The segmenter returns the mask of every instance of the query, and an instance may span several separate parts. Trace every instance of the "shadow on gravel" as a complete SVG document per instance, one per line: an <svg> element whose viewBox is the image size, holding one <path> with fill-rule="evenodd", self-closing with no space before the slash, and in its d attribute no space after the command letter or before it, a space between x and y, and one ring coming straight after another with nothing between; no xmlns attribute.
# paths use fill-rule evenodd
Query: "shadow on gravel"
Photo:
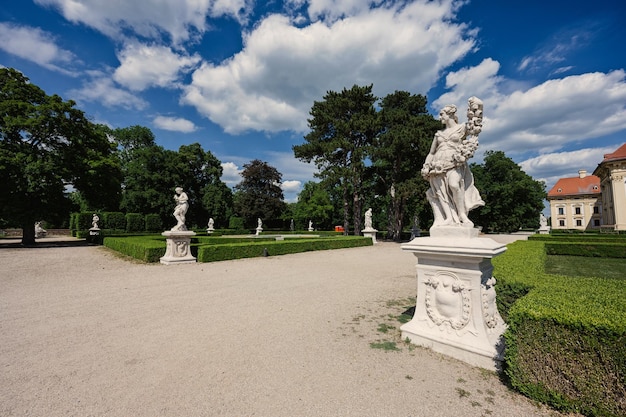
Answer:
<svg viewBox="0 0 626 417"><path fill-rule="evenodd" d="M24 245L19 241L12 239L0 239L0 250L5 249L27 249L50 248L58 248L67 247L69 248L87 246L93 246L85 240L76 240L40 241L37 242L33 245Z"/></svg>

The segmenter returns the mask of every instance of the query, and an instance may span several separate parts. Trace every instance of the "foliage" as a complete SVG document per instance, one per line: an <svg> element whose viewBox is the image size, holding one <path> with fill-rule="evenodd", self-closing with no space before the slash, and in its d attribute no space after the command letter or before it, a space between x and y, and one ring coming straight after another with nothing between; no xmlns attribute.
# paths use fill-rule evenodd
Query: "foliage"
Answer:
<svg viewBox="0 0 626 417"><path fill-rule="evenodd" d="M0 169L4 175L0 188L0 217L13 224L19 224L23 229L23 244L34 244L34 222L45 218L59 224L71 211L71 203L66 196L66 186L72 185L89 204L90 209L106 209L117 208L120 180L119 163L114 154L114 148L105 135L103 128L92 124L80 110L76 109L73 101L64 101L57 95L49 96L21 73L11 68L0 68Z"/></svg>
<svg viewBox="0 0 626 417"><path fill-rule="evenodd" d="M280 184L282 180L282 174L277 170L266 162L256 159L245 165L241 174L243 178L242 182L235 186L235 193L234 200L235 210L239 216L243 217L245 224L249 227L256 227L258 217L270 225L280 219L285 206L283 193Z"/></svg>
<svg viewBox="0 0 626 417"><path fill-rule="evenodd" d="M141 213L126 213L126 232L140 232L145 230L144 217Z"/></svg>
<svg viewBox="0 0 626 417"><path fill-rule="evenodd" d="M309 182L304 184L302 191L299 193L297 202L293 207L293 217L297 229L304 230L308 229L309 220L313 222L315 228L320 229L330 230L332 225L331 221L332 217L333 207L329 195L321 183Z"/></svg>
<svg viewBox="0 0 626 417"><path fill-rule="evenodd" d="M569 243L561 242L554 243L550 242L545 242L546 254L551 255L588 256L592 257L613 258L626 258L626 243L616 243L604 242L600 243L584 242L573 242Z"/></svg>
<svg viewBox="0 0 626 417"><path fill-rule="evenodd" d="M421 95L412 95L405 91L397 91L382 98L380 115L381 119L381 132L376 139L371 153L375 172L376 186L375 194L388 196L386 211L388 215L387 228L387 237L399 241L405 224L410 224L415 216L424 221L430 213L425 195L428 184L421 176L420 169L430 148L435 132L441 127L441 123L428 114L426 109L427 99Z"/></svg>
<svg viewBox="0 0 626 417"><path fill-rule="evenodd" d="M124 213L120 212L104 212L102 216L103 223L103 227L109 229L122 230L126 230L126 218Z"/></svg>
<svg viewBox="0 0 626 417"><path fill-rule="evenodd" d="M304 144L292 146L296 158L308 162L314 161L319 171L318 175L326 184L336 185L341 189L344 218L343 223L345 230L349 230L349 197L351 193L354 235L359 235L361 228L362 196L363 195L362 184L366 167L365 160L369 154L372 143L379 130L379 120L373 104L378 100L372 93L372 85L362 87L355 85L350 89L345 88L339 93L329 90L321 102L315 101L310 112L311 117L308 121L311 132L306 135Z"/></svg>
<svg viewBox="0 0 626 417"><path fill-rule="evenodd" d="M621 279L626 279L626 259L622 258L599 258L576 256L548 255L546 262L545 269L547 273L568 276L582 277L587 276L597 276L602 278Z"/></svg>
<svg viewBox="0 0 626 417"><path fill-rule="evenodd" d="M245 229L244 220L243 218L236 216L231 216L229 220L229 229L238 230L243 230Z"/></svg>
<svg viewBox="0 0 626 417"><path fill-rule="evenodd" d="M144 218L145 230L150 232L154 232L163 230L163 225L160 216L157 214L147 214Z"/></svg>
<svg viewBox="0 0 626 417"><path fill-rule="evenodd" d="M469 213L470 217L477 226L482 226L483 231L511 233L522 228L539 228L539 216L544 207L544 200L546 196L545 183L534 180L529 176L511 159L505 156L503 151L486 151L483 164L471 164L471 169L473 173L476 186L486 205Z"/></svg>
<svg viewBox="0 0 626 417"><path fill-rule="evenodd" d="M104 237L103 241L103 245L113 250L142 261L145 262L159 262L160 258L165 255L166 245L165 240L159 237L149 236L130 236L126 237Z"/></svg>
<svg viewBox="0 0 626 417"><path fill-rule="evenodd" d="M525 286L529 291L527 295L517 300L506 312L509 327L506 332L505 372L514 388L534 399L545 402L565 411L576 411L588 415L619 416L626 412L626 390L624 383L626 376L626 323L623 319L626 315L626 290L620 281L595 277L565 277L546 274L543 269L546 258L544 242L539 241L520 241L508 246L507 252L493 260L498 282L498 297L506 291L506 286Z"/></svg>

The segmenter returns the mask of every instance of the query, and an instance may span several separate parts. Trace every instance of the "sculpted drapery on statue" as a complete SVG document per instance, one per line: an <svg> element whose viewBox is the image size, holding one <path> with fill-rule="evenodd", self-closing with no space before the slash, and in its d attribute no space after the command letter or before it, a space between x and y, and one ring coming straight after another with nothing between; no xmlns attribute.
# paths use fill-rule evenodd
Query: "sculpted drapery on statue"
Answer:
<svg viewBox="0 0 626 417"><path fill-rule="evenodd" d="M455 105L448 105L443 108L438 116L446 128L436 132L428 155L421 171L423 177L429 181L430 187L427 193L427 197L432 207L434 215L433 227L453 225L473 228L473 224L468 217L469 211L485 204L474 184L473 176L467 162L473 155L478 146L478 135L482 129L483 109L483 104L481 100L472 96L468 101L468 121L464 124L459 124Z"/></svg>

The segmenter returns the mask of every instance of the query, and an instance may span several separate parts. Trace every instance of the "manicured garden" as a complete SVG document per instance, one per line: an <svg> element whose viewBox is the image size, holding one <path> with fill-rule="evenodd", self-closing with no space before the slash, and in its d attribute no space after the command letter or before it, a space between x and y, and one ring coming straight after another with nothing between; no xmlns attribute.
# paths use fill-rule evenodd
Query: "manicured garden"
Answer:
<svg viewBox="0 0 626 417"><path fill-rule="evenodd" d="M494 259L494 275L498 280L499 308L509 327L504 336L506 343L504 374L513 388L536 400L549 404L560 410L577 412L592 416L626 416L626 287L623 279L616 279L601 270L615 264L624 269L625 258L600 258L600 256L619 256L623 251L623 237L555 236L536 236L527 241L519 241L509 245L506 253ZM560 275L546 272L546 265L555 265L555 258L567 256L566 262L571 264L571 270L576 271L576 264L585 266L590 274ZM595 274L590 259L597 262ZM548 263L548 256L555 257ZM599 259L608 261L604 265Z"/></svg>

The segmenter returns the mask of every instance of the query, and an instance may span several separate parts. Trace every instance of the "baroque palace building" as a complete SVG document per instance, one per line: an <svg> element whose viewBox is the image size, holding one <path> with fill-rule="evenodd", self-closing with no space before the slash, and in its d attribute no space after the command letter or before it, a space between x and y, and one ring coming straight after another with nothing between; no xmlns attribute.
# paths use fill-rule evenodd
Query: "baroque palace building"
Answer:
<svg viewBox="0 0 626 417"><path fill-rule="evenodd" d="M549 192L547 198L550 204L551 222L552 229L605 230L626 230L626 143L613 153L605 154L603 160L594 171L592 175L588 175L586 170L580 170L577 177L559 179Z"/></svg>

